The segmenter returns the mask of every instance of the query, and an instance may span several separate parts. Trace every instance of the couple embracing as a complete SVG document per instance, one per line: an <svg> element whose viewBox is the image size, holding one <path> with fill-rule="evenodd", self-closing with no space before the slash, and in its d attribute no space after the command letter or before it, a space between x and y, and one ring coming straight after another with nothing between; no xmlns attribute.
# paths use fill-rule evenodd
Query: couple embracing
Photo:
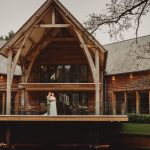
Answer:
<svg viewBox="0 0 150 150"><path fill-rule="evenodd" d="M56 100L56 98L53 92L49 92L47 96L47 114L52 116L56 116L57 114Z"/></svg>

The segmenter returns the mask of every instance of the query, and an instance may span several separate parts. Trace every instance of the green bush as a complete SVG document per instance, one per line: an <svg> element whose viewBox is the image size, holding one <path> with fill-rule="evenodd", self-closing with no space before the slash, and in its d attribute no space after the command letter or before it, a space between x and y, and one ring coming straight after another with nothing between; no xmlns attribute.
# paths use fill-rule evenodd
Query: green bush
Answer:
<svg viewBox="0 0 150 150"><path fill-rule="evenodd" d="M129 122L138 123L150 123L150 114L128 114Z"/></svg>

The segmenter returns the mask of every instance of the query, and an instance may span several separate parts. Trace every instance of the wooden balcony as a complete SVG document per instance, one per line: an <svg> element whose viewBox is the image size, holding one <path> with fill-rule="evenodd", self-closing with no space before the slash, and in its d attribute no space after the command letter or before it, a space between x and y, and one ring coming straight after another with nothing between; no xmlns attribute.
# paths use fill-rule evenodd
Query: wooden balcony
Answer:
<svg viewBox="0 0 150 150"><path fill-rule="evenodd" d="M67 115L63 116L64 115L52 116L36 115L1 115L0 117L0 121L2 122L15 121L19 122L21 121L28 122L33 121L31 122L38 121L55 122L53 121L58 122L66 121L65 122L71 121L72 123L72 121L83 122L126 122L128 121L128 117L125 115L74 115L76 116L72 115L66 116Z"/></svg>
<svg viewBox="0 0 150 150"><path fill-rule="evenodd" d="M49 90L54 91L95 91L95 84L93 83L20 83L19 86L20 88L24 88L28 91L51 91ZM100 86L100 90L101 88L101 84L99 84Z"/></svg>

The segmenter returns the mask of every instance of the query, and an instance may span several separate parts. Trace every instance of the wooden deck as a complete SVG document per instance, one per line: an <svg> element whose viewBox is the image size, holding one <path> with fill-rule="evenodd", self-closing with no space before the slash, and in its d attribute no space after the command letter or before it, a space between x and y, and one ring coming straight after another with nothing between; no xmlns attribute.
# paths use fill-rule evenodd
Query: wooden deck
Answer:
<svg viewBox="0 0 150 150"><path fill-rule="evenodd" d="M128 117L125 115L93 115L71 116L60 116L62 115L58 116L47 116L32 115L28 116L26 115L1 115L0 118L0 122L7 122L5 121L9 122L13 121L18 122L24 121L25 122L34 122L38 121L43 122L70 122L68 121L73 122L73 121L76 122L126 122L128 121Z"/></svg>

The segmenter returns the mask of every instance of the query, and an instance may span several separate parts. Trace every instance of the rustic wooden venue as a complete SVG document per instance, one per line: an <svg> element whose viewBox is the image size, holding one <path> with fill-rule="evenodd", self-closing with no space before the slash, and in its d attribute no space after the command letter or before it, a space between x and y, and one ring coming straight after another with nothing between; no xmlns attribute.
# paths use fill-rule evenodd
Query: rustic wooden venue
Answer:
<svg viewBox="0 0 150 150"><path fill-rule="evenodd" d="M51 0L46 2L41 7L20 29L11 40L6 43L1 49L1 54L7 57L7 84L4 83L2 90L3 90L2 95L2 113L7 115L14 114L26 114L30 115L37 114L41 115L45 113L46 109L46 96L49 91L54 91L58 101L58 114L62 115L66 115L70 114L74 115L91 114L102 114L103 110L103 100L102 84L103 72L105 68L107 51L90 35L74 17L56 0ZM19 77L15 77L15 71L18 64L21 69L21 74Z"/></svg>
<svg viewBox="0 0 150 150"><path fill-rule="evenodd" d="M55 94L57 99L57 107L58 115L81 115L124 115L127 113L144 113L149 114L150 110L149 62L148 59L142 60L137 58L133 52L136 50L145 52L144 51L149 48L150 35L138 38L138 44L136 44L135 39L109 44L102 46L72 15L58 0L51 0L44 3L19 30L9 42L0 41L1 52L0 59L1 63L0 64L0 100L1 98L0 113L3 115L45 115L47 111L47 103L46 97L48 92L52 90Z"/></svg>
<svg viewBox="0 0 150 150"><path fill-rule="evenodd" d="M150 35L137 38L138 44L132 39L105 45L101 45L76 19L58 0L47 0L29 19L15 34L13 38L8 41L4 41L0 40L0 134L0 149L5 146L6 150L10 145L12 149L18 148L31 150L46 149L78 149L82 150L108 149L115 135L114 131L120 124L120 122L128 122L127 113L144 114L150 114L150 63L149 59L140 59L143 57L137 57L135 54L144 52L145 56L149 57L148 50L150 50ZM53 92L56 96L57 116L51 116L47 114L47 96L49 92Z"/></svg>

